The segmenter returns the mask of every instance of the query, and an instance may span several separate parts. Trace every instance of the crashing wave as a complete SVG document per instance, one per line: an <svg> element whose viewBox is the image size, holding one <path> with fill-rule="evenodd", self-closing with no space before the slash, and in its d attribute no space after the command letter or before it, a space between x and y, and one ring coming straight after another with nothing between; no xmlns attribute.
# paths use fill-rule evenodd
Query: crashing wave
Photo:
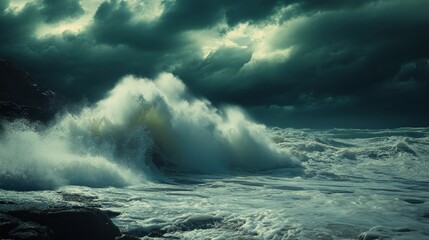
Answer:
<svg viewBox="0 0 429 240"><path fill-rule="evenodd" d="M240 108L232 106L216 108L207 100L194 97L180 80L170 74L161 74L157 79L152 80L128 76L124 77L107 95L104 99L89 107L85 107L77 114L65 113L48 127L39 126L22 120L4 124L5 128L0 138L0 188L11 189L46 189L71 184L100 187L107 186L120 186L138 183L145 179L156 177L157 168L169 166L183 171L197 171L206 173L230 171L236 169L248 170L298 166L299 162L283 148L278 147L272 140L265 126L251 121Z"/></svg>

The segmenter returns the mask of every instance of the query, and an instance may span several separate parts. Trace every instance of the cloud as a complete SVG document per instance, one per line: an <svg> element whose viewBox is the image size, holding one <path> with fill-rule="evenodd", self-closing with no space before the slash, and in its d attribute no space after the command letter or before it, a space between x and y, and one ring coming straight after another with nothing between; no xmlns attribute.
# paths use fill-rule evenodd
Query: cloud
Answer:
<svg viewBox="0 0 429 240"><path fill-rule="evenodd" d="M48 22L53 22L69 18L72 18L77 17L83 14L84 12L83 8L79 5L80 0L64 0L60 1L56 0L42 0L43 9L42 12Z"/></svg>
<svg viewBox="0 0 429 240"><path fill-rule="evenodd" d="M168 29L157 26L163 21L160 19L156 19L152 21L136 21L130 5L126 2L121 1L121 2L112 1L110 2L103 2L98 8L94 16L94 22L90 27L88 34L91 34L98 43L112 45L112 46L125 45L145 51L165 51L177 45L178 37L176 36L177 30L173 31ZM173 25L169 27L173 29Z"/></svg>
<svg viewBox="0 0 429 240"><path fill-rule="evenodd" d="M226 7L225 14L226 19L228 24L232 26L247 21L251 21L253 22L258 21L262 21L269 16L275 12L275 9L285 5L280 2L282 1L270 0L251 0L247 1L226 1L229 5Z"/></svg>
<svg viewBox="0 0 429 240"><path fill-rule="evenodd" d="M33 32L41 18L36 5L32 4L28 4L21 10L19 14L16 14L8 9L8 1L2 1L0 4L0 28L2 33L0 36L0 42L2 47L7 49L11 47L16 47L27 42L29 35Z"/></svg>
<svg viewBox="0 0 429 240"><path fill-rule="evenodd" d="M18 6L18 2L1 1L0 8L0 56L8 59L30 72L37 82L61 92L73 99L79 100L84 96L93 101L101 98L122 76L130 73L151 78L160 72L169 71L180 77L195 94L205 96L216 104L240 104L253 111L256 118L266 115L269 121L293 126L305 121L309 126L319 126L314 116L326 116L326 125L333 126L343 118L344 126L354 118L370 119L363 126L374 126L388 119L396 126L429 124L429 117L420 106L429 103L424 93L429 91L427 70L429 33L428 1L422 0L341 1L333 0L320 2L291 0L277 1L254 0L250 1L198 1L194 0L174 1L103 1L57 1L29 1Z"/></svg>

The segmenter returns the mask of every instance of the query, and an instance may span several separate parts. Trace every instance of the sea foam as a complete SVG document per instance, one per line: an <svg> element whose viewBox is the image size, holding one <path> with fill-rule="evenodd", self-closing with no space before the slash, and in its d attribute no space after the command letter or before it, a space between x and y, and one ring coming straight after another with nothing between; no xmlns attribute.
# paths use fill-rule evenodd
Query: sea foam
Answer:
<svg viewBox="0 0 429 240"><path fill-rule="evenodd" d="M207 100L194 97L180 80L173 75L164 73L155 80L126 76L100 101L89 107L83 107L78 114L64 113L48 126L41 126L21 120L4 124L4 130L0 137L0 188L21 190L53 188L64 185L84 185L97 187L112 186L121 186L138 183L142 181L157 178L159 166L171 166L178 170L209 173L236 170L254 170L298 166L299 162L283 148L279 148L272 140L265 126L254 122L247 117L243 110L233 106L215 107Z"/></svg>

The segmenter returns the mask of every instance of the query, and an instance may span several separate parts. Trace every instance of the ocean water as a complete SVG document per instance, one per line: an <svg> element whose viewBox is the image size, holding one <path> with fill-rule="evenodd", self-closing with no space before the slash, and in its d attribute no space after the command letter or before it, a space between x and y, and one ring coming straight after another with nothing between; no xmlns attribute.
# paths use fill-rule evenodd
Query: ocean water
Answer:
<svg viewBox="0 0 429 240"><path fill-rule="evenodd" d="M126 77L104 99L92 106L87 106L77 113L62 113L50 125L41 125L20 120L3 124L3 129L0 135L0 201L12 201L18 203L38 202L52 204L87 204L122 213L112 220L124 231L146 239L429 239L429 128L409 128L374 130L336 129L323 130L270 128L254 122L239 108L232 106L214 106L206 100L192 96L180 80L169 74L165 74L154 80Z"/></svg>

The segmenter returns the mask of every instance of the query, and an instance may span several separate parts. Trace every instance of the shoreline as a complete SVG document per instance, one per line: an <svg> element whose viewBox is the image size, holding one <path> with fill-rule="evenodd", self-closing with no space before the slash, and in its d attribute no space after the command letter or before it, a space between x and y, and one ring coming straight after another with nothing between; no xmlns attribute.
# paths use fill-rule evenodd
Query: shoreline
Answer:
<svg viewBox="0 0 429 240"><path fill-rule="evenodd" d="M97 207L88 205L72 205L64 203L58 203L58 205L54 205L47 203L22 203L18 204L11 201L0 201L0 239L29 240L57 240L55 239L68 240L76 239L89 240L134 240L139 238L124 233L110 220L121 213L110 211L104 211ZM66 202L68 197L62 196ZM75 198L80 198L76 194Z"/></svg>

